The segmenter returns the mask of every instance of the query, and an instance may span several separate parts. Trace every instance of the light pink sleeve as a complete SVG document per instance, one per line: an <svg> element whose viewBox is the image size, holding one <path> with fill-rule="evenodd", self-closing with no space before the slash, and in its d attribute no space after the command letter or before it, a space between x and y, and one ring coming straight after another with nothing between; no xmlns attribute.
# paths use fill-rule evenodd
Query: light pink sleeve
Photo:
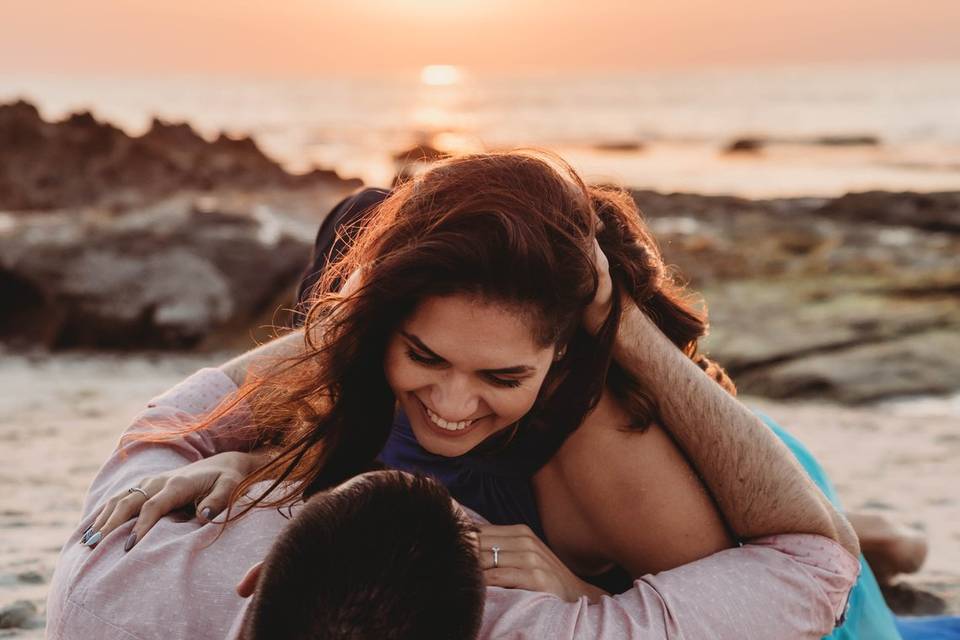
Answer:
<svg viewBox="0 0 960 640"><path fill-rule="evenodd" d="M145 477L168 471L224 451L248 450L252 443L236 436L236 427L252 418L242 407L231 418L221 420L205 430L186 434L163 442L154 442L132 439L128 437L158 434L191 424L198 418L212 411L237 388L230 378L217 368L204 368L147 403L146 409L136 416L122 436L118 446L101 468L91 485L84 507L81 532L90 524L101 504L116 493L136 485Z"/></svg>
<svg viewBox="0 0 960 640"><path fill-rule="evenodd" d="M646 640L710 638L720 640L761 640L818 639L830 632L845 609L847 597L859 573L859 562L831 539L813 535L795 534L761 538L739 548L727 550L682 567L636 580L631 591L589 605L586 598L571 604L549 594L489 587L480 639L542 639Z"/></svg>

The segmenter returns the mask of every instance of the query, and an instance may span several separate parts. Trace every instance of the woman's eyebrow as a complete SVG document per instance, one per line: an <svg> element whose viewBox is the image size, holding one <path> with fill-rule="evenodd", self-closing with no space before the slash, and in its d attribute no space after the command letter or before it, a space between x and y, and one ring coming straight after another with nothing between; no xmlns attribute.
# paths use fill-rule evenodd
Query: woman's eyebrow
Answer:
<svg viewBox="0 0 960 640"><path fill-rule="evenodd" d="M478 370L480 373L498 375L531 375L536 372L536 368L529 365L515 365L515 366L493 369L488 369ZM409 342L432 358L446 362L447 361L432 350L418 337L405 331L401 330L400 334L406 338Z"/></svg>

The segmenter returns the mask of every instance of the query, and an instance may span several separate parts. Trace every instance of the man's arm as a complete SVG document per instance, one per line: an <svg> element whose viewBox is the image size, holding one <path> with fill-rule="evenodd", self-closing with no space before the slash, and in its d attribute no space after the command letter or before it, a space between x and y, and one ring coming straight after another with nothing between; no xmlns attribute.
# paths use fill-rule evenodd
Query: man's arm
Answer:
<svg viewBox="0 0 960 640"><path fill-rule="evenodd" d="M284 358L297 356L303 354L305 348L303 331L298 329L239 355L219 367L238 387L242 385L248 373L253 365L279 361Z"/></svg>
<svg viewBox="0 0 960 640"><path fill-rule="evenodd" d="M813 483L789 451L754 414L707 376L661 332L632 301L626 301L614 349L614 358L657 398L659 412L665 427L685 452L712 494L732 531L743 540L784 533L807 533L820 535L838 542L853 555L860 554L857 537L850 525Z"/></svg>
<svg viewBox="0 0 960 640"><path fill-rule="evenodd" d="M844 606L847 594L857 577L860 564L836 543L822 537L799 534L759 539L742 547L726 550L675 569L637 579L630 591L589 604L584 596L579 602L566 602L550 594L516 589L489 587L479 640L502 638L517 640L552 638L559 640L665 640L687 638L711 638L717 640L739 640L747 636L753 640L817 640L831 631Z"/></svg>

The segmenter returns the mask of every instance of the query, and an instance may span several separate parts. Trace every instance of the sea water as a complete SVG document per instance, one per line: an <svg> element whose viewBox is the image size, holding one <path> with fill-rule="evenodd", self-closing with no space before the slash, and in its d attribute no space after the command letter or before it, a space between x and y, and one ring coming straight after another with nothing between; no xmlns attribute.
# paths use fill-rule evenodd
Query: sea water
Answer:
<svg viewBox="0 0 960 640"><path fill-rule="evenodd" d="M188 121L205 136L214 137L222 129L233 135L252 135L264 150L293 171L303 171L317 164L374 184L388 183L396 168L391 155L421 141L455 152L535 146L558 150L592 180L608 180L643 188L764 196L785 195L827 195L872 188L931 190L960 189L960 63L845 67L777 67L634 73L549 73L518 75L475 75L464 69L450 84L431 85L419 71L386 75L310 77L8 75L0 78L0 101L23 97L36 103L46 118L58 118L82 108L135 134L145 132L153 116L172 121ZM762 138L765 147L754 153L728 154L723 149L740 137ZM876 144L823 144L826 136L850 142L861 137Z"/></svg>

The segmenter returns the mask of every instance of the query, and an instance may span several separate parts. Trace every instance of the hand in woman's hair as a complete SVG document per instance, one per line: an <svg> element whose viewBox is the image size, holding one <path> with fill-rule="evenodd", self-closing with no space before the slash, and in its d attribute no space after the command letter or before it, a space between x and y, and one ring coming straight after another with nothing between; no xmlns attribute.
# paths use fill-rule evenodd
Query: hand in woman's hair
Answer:
<svg viewBox="0 0 960 640"><path fill-rule="evenodd" d="M350 296L361 288L363 284L363 270L358 268L351 274L341 288L339 294L345 298Z"/></svg>
<svg viewBox="0 0 960 640"><path fill-rule="evenodd" d="M599 278L598 285L594 299L583 312L583 326L591 335L596 335L609 314L612 307L612 301L613 287L609 269L609 262L595 237L593 242L595 267Z"/></svg>

